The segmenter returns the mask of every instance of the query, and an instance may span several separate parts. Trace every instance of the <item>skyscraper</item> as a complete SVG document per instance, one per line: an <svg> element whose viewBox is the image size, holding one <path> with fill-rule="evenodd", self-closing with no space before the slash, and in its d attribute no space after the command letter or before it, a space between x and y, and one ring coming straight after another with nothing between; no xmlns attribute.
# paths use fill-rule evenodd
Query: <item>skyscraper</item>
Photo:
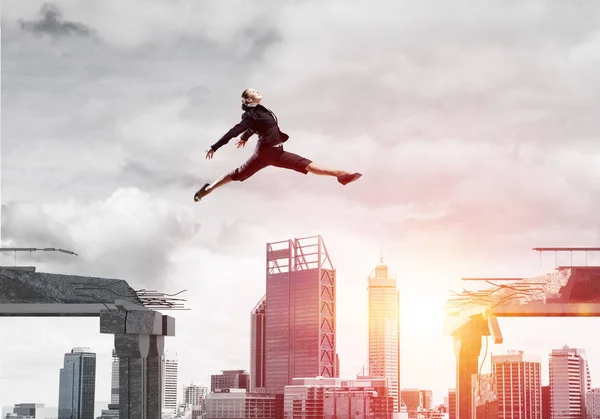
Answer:
<svg viewBox="0 0 600 419"><path fill-rule="evenodd" d="M385 377L388 381L389 395L393 398L394 412L399 412L400 362L400 349L399 345L400 329L399 309L400 299L396 276L390 273L382 258L377 266L368 279L369 323L369 376L374 377Z"/></svg>
<svg viewBox="0 0 600 419"><path fill-rule="evenodd" d="M265 387L267 392L283 395L285 386L291 384L294 377L332 377L336 375L335 291L336 275L321 236L267 243L267 266L265 340Z"/></svg>
<svg viewBox="0 0 600 419"><path fill-rule="evenodd" d="M587 391L591 390L591 381L585 351L582 349L572 348L565 346L561 349L554 349L550 355L549 367L550 387L551 419L585 419L586 414L585 407L585 395Z"/></svg>
<svg viewBox="0 0 600 419"><path fill-rule="evenodd" d="M541 358L525 354L521 351L512 351L505 355L492 355L491 359L492 365L492 374L495 378L495 386L497 394L497 410L499 419L542 419L542 395Z"/></svg>
<svg viewBox="0 0 600 419"><path fill-rule="evenodd" d="M265 381L265 339L266 335L265 331L266 323L266 298L262 297L251 313L251 352L250 367L251 384L250 391L255 392L260 392L264 391Z"/></svg>
<svg viewBox="0 0 600 419"><path fill-rule="evenodd" d="M96 354L89 351L89 348L81 348L77 347L72 349L70 353L66 353L64 357L64 366L60 369L58 419L94 419L95 399L96 359Z"/></svg>
<svg viewBox="0 0 600 419"><path fill-rule="evenodd" d="M111 386L111 400L108 406L108 409L104 409L101 411L101 415L98 419L111 419L115 418L118 419L120 414L119 409L119 359L116 353L116 349L113 349L112 354Z"/></svg>
<svg viewBox="0 0 600 419"><path fill-rule="evenodd" d="M178 361L174 357L170 357L166 354L162 356L162 376L163 396L163 400L162 404L163 408L163 414L170 415L175 415L177 412L178 390Z"/></svg>
<svg viewBox="0 0 600 419"><path fill-rule="evenodd" d="M119 405L119 359L116 353L115 349L113 349L112 354L112 359L111 382L111 402L109 402L113 405Z"/></svg>

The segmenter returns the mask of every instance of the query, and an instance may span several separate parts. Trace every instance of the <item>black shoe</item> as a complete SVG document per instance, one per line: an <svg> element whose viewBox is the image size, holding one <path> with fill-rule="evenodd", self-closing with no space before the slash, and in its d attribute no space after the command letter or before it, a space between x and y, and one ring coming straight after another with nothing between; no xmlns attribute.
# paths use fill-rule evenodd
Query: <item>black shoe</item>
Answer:
<svg viewBox="0 0 600 419"><path fill-rule="evenodd" d="M206 190L209 185L209 183L207 183L199 190L198 190L194 196L194 201L197 202L209 193Z"/></svg>
<svg viewBox="0 0 600 419"><path fill-rule="evenodd" d="M353 174L349 174L340 176L337 178L339 183L343 185L345 185L354 181L355 181L361 177L363 175L360 173L355 173Z"/></svg>

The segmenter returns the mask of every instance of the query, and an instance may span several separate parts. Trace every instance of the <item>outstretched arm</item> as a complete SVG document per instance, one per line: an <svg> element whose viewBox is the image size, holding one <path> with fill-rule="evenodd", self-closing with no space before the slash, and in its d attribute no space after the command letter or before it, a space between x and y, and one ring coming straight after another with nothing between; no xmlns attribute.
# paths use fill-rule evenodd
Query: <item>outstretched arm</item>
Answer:
<svg viewBox="0 0 600 419"><path fill-rule="evenodd" d="M252 130L248 129L241 135L240 139L245 142L253 135L254 135L254 132Z"/></svg>
<svg viewBox="0 0 600 419"><path fill-rule="evenodd" d="M243 133L247 132L251 126L252 122L251 118L245 113L242 117L242 121L236 125L232 128L225 134L214 144L210 147L213 151L217 151L221 147L229 142L231 139L236 137Z"/></svg>
<svg viewBox="0 0 600 419"><path fill-rule="evenodd" d="M245 145L248 140L254 133L253 131L249 129L242 134L240 138L236 143L237 148L244 147L245 147Z"/></svg>

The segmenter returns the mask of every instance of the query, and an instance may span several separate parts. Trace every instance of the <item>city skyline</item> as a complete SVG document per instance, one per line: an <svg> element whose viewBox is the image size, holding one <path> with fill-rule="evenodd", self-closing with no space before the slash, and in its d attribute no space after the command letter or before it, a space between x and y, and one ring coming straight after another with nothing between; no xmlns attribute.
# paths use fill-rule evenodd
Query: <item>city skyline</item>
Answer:
<svg viewBox="0 0 600 419"><path fill-rule="evenodd" d="M38 271L126 279L133 289L154 289L186 298L188 311L175 313L178 334L165 347L180 354L180 382L207 382L211 374L222 369L249 369L249 313L265 292L265 244L290 237L323 235L336 269L336 345L342 376L354 377L368 358L368 306L366 277L383 253L401 288L401 387L432 389L435 403L452 387L456 368L452 338L443 332L444 304L451 292L465 287L462 277L523 277L551 273L556 264L570 264L569 254L539 256L530 250L534 246L591 246L600 244L598 160L600 156L598 53L600 2L485 1L382 1L375 8L367 2L238 2L233 16L227 3L154 1L151 9L139 0L87 7L73 0L56 0L49 9L43 0L5 0L2 4L2 64L1 245L5 247L58 247L76 252L78 256L40 252L31 258ZM3 405L26 402L32 391L45 406L57 405L56 375L66 349L85 344L97 353L97 400L110 400L112 336L99 334L97 319L0 318L0 392ZM237 167L253 152L254 138L244 148L222 147L211 161L204 160L205 149L241 118L239 95L246 87L258 88L290 137L286 149L335 166L360 171L364 177L345 187L330 179L269 168L241 184L237 182L194 204L192 193L206 181ZM599 328L599 319L500 319L504 344L489 343L489 353L516 348L542 355L542 377L547 377L548 348L586 347L594 383L600 372L600 343L588 332ZM589 255L588 264L600 265L599 255ZM585 264L584 255L573 255L573 264ZM25 254L16 263L29 264Z"/></svg>
<svg viewBox="0 0 600 419"><path fill-rule="evenodd" d="M173 360L170 362L174 362L175 367L171 369L172 373L170 389L173 394L175 389L178 394L179 390L179 387L176 380L178 380L177 375L177 368L176 366L178 362L177 360ZM383 263L383 258L380 258L380 262L376 269L369 277L369 279L372 279L378 275L380 276L385 273L384 277L388 275L387 274L388 266ZM444 395L438 391L434 391L434 396L435 404L439 404L444 397ZM509 348L505 354L499 355L491 353L492 364L495 357L501 356L500 357L509 355L515 352ZM549 373L547 365L546 368L541 368L548 370L542 376L546 385L549 381ZM114 380L117 376L113 369L111 376L111 386L113 386ZM112 363L113 367L118 365L118 360L112 356ZM174 405L175 401L180 399L171 398L172 402L171 409L173 410L175 409ZM342 375L342 378L351 378L352 374L348 375ZM165 359L169 359L169 351L167 350L165 357ZM586 368L588 368L588 374L590 374L589 370L589 366L586 362ZM551 353L560 352L560 350L552 350L554 351ZM547 364L551 359L549 355ZM111 355L114 355L114 350L112 350ZM357 375L361 375L362 371L356 374ZM368 287L366 291L368 297ZM390 277L395 278L395 276L393 275ZM564 347L568 349L568 345ZM595 386L590 383L590 386ZM402 389L409 389L407 388L401 388ZM167 397L166 393L164 397ZM542 357L540 355L540 360ZM585 353L585 350L582 352ZM111 390L112 393L112 387Z"/></svg>
<svg viewBox="0 0 600 419"><path fill-rule="evenodd" d="M503 417L510 419L512 414L517 416L524 415L533 418L542 418L541 408L543 401L542 391L541 356L525 353L521 350L509 350L506 354L496 355L491 354L492 374L485 373L480 379L494 380L493 391L498 397L498 411L507 410ZM552 357L569 359L569 370L567 382L559 385L571 388L571 357L582 355L582 360L575 363L586 383L580 404L589 398L590 403L594 403L592 411L595 415L598 409L596 407L600 387L593 387L584 348L571 348L566 345L561 349L553 349L548 363L553 363ZM220 392L231 389L248 392L250 384L248 372L243 370L222 370L222 377L229 375L236 376L241 374L246 375L246 379L242 383L241 378L228 378L220 381L215 381L215 377L219 380L219 376L213 375L211 380L214 387L216 382L229 383L224 387L218 384L215 391ZM433 409L440 403L432 403L431 390L402 388L402 394L412 392L418 395L420 401L404 400L407 404L409 416L411 412L411 403L426 409ZM183 386L182 400L177 399L177 406L189 397L198 397L201 393L205 396L210 390L209 386L191 384ZM65 360L71 354L96 355L85 348L74 348L71 353L65 354ZM348 377L332 378L329 380L351 382L360 380L360 374L355 379ZM515 397L523 397L521 403L512 404ZM555 374L555 380L565 380L567 376L559 376ZM502 394L502 388L510 389L508 394ZM550 387L557 393L550 378ZM559 368L559 375L567 371ZM178 364L174 358L169 362ZM113 365L119 364L113 358ZM97 402L95 402L96 411L99 407ZM448 401L448 397L444 397L444 402ZM549 371L552 375L552 365ZM114 370L111 377L115 377ZM475 392L480 391L473 387ZM505 380L510 380L504 385ZM43 403L39 404L44 408ZM292 383L292 387L296 384Z"/></svg>

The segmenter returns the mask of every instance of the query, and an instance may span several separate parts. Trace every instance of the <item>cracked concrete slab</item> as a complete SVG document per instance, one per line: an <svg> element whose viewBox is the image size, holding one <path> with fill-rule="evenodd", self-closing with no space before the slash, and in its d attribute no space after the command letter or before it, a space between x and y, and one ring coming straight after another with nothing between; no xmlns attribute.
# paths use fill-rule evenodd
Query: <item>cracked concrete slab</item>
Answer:
<svg viewBox="0 0 600 419"><path fill-rule="evenodd" d="M488 280L488 287L473 291L464 290L457 299L449 300L445 330L449 332L456 330L469 321L469 317L486 312L498 316L525 317L600 316L600 266L561 267L552 272L543 275L512 282Z"/></svg>
<svg viewBox="0 0 600 419"><path fill-rule="evenodd" d="M17 304L35 304L39 303L52 304L109 304L114 304L115 300L123 300L142 307L142 302L134 291L125 280L120 279L104 278L36 272L17 271L6 269L0 269L0 304L6 303Z"/></svg>

